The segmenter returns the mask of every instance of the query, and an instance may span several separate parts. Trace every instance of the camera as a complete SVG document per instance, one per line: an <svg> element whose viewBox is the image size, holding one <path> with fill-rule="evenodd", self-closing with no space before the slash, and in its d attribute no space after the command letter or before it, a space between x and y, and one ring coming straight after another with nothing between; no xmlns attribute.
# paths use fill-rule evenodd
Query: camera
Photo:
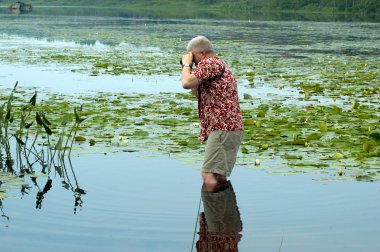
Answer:
<svg viewBox="0 0 380 252"><path fill-rule="evenodd" d="M194 55L191 60L191 63L188 64L191 66L195 63L194 60ZM179 61L180 65L183 66L183 63L182 58L184 57L181 57Z"/></svg>
<svg viewBox="0 0 380 252"><path fill-rule="evenodd" d="M183 67L183 63L181 58L179 62L181 66L182 67ZM193 62L191 62L190 66L194 65L193 64Z"/></svg>

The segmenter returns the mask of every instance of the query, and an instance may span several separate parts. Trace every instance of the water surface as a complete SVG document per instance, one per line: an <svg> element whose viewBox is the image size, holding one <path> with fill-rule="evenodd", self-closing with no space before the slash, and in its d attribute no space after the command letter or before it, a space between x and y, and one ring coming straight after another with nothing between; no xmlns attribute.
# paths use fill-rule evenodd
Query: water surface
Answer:
<svg viewBox="0 0 380 252"><path fill-rule="evenodd" d="M63 188L54 174L50 176L53 180L52 187L45 195L40 209L36 209L36 194L43 189L32 186L28 193L23 195L14 192L16 197L2 200L1 236L2 250L10 251L71 251L190 251L201 192L201 180L198 168L164 156L153 156L142 153L126 153L105 155L86 155L72 159L79 185L86 190L86 194L81 196L82 201L81 206L75 206L75 199L72 192ZM353 251L376 252L380 245L378 238L380 219L377 213L380 207L379 198L380 187L378 183L367 183L330 181L324 183L312 181L319 175L304 175L276 176L258 170L236 167L230 179L234 189L243 225L242 238L239 244L240 251L278 251L282 239L283 243L281 251ZM38 178L38 184L43 185L46 178Z"/></svg>
<svg viewBox="0 0 380 252"><path fill-rule="evenodd" d="M191 251L202 186L199 171L202 158L202 147L183 146L184 139L169 138L174 135L196 138L199 131L193 127L192 114L172 114L179 108L195 108L195 103L180 86L178 58L184 53L186 41L202 31L215 41L218 50L235 72L239 82L239 94L245 111L252 111L252 121L261 107L281 108L292 124L304 116L296 114L307 107L339 106L345 111L352 108L352 98L369 107L373 117L379 118L379 80L380 28L379 23L324 22L243 20L184 19L144 17L87 11L70 13L55 8L53 15L37 10L29 15L11 15L5 12L0 12L0 97L6 96L15 82L19 81L22 97L37 89L42 101L55 101L48 106L54 107L64 100L77 104L79 99L87 110L98 112L99 121L105 118L117 119L122 122L113 127L108 124L97 124L80 132L87 136L111 136L110 142L99 142L93 150L86 144L75 145L76 156L72 158L73 170L67 167L72 186L55 169L34 179L25 176L26 186L21 192L17 186L6 191L15 197L1 199L0 238L3 251ZM316 153L321 155L310 159L313 164L323 161L329 164L329 168L312 167L302 168L291 166L276 149L262 150L246 141L242 145L250 148L246 154L239 153L238 163L231 178L243 225L242 238L239 245L241 251L300 251L360 251L377 252L379 248L379 183L359 182L355 179L371 173L379 174L379 157L359 162L346 151L351 160L324 160L325 156L336 150L328 149L320 153L318 148L288 147L285 153L302 154L306 159ZM177 127L160 124L148 124L149 120L178 118ZM114 113L127 108L137 115L143 109L153 114L152 118ZM362 117L360 126L376 128L379 122ZM137 129L150 131L150 138L132 138ZM120 146L119 135L131 137L128 145ZM262 166L253 166L256 157L261 159ZM336 174L340 166L346 173L341 177ZM310 87L311 97L305 99L305 90ZM299 132L291 131L283 134L296 136ZM252 95L253 99L244 99L246 94ZM258 139L259 128L253 128ZM269 120L281 117L274 114ZM340 126L343 122L338 120L334 123ZM327 142L334 138L329 134ZM306 128L307 133L315 128Z"/></svg>

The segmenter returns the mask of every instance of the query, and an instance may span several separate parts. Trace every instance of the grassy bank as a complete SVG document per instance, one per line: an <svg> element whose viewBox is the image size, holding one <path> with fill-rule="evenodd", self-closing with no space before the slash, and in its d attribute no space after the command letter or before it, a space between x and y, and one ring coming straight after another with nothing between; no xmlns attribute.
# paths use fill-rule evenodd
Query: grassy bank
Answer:
<svg viewBox="0 0 380 252"><path fill-rule="evenodd" d="M378 7L374 6L371 12L367 12L360 9L356 10L347 8L342 10L331 6L318 6L308 5L301 8L292 8L281 6L260 5L254 1L235 1L231 2L227 1L210 1L200 0L190 1L180 0L176 1L164 0L152 1L148 0L142 1L122 1L118 0L102 1L96 0L92 1L86 0L71 1L57 0L48 1L44 0L38 0L34 1L24 1L31 4L36 8L40 7L55 6L76 7L76 6L116 8L119 11L123 11L140 16L174 18L215 18L222 19L283 20L300 20L323 21L365 21L380 22L380 15L376 11ZM10 5L13 1L4 1L0 3L3 8Z"/></svg>

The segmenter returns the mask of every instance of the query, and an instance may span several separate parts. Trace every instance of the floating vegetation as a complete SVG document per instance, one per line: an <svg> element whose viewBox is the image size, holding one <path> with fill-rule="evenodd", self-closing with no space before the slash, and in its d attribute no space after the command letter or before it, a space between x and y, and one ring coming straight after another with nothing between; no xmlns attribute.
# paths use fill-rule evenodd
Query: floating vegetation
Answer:
<svg viewBox="0 0 380 252"><path fill-rule="evenodd" d="M379 118L377 108L370 105L362 105L354 109L339 109L335 106L323 105L305 107L297 105L288 105L268 104L264 106L255 107L249 102L242 101L241 105L243 110L245 125L245 133L238 162L241 165L254 165L256 157L260 157L261 161L260 169L274 169L265 165L266 160L277 159L281 164L277 169L293 172L316 172L319 168L322 173L329 171L336 173L336 169L346 169L345 176L356 176L360 171L376 180L379 174L380 142L376 139L378 132ZM199 129L196 102L190 93L163 93L155 95L141 94L103 93L80 95L74 99L81 100L83 112L89 118L81 124L81 135L74 137L76 144L72 149L78 152L144 151L150 151L167 154L191 162L201 162L203 147L198 141ZM58 113L65 110L69 101L75 97L63 96L60 100L46 99L42 106ZM60 119L56 116L52 116L49 120L54 122ZM372 114L367 118L363 118L363 114ZM256 111L266 111L260 114ZM59 131L53 127L53 131Z"/></svg>
<svg viewBox="0 0 380 252"><path fill-rule="evenodd" d="M378 36L378 24L278 22L183 21L118 19L103 24L101 20L96 23L97 33L89 34L87 25L74 25L72 20L63 18L59 21L62 26L71 29L51 29L48 23L55 24L56 20L51 20L30 38L20 37L12 34L25 34L28 24L19 25L0 22L6 34L1 37L10 46L4 46L0 52L3 64L23 64L53 67L68 74L75 71L89 76L110 75L127 75L149 76L154 75L179 76L178 58L183 52L189 34L197 34L201 30L210 35L217 46L219 54L233 70L242 89L241 104L244 118L245 132L237 164L278 173L320 173L334 175L334 179L356 179L360 181L374 181L380 179L380 71ZM162 93L156 94L109 92L68 95L47 94L40 104L54 126L62 119L58 115L70 108L72 100L84 105L82 113L89 118L81 124L81 131L72 145L74 152L149 151L167 154L194 163L201 164L204 145L199 144L198 138L199 130L196 100L188 93ZM45 123L55 136L60 128L51 127ZM349 40L345 40L349 29L352 35ZM12 43L19 43L24 46L15 48ZM45 143L52 137L48 133ZM254 165L257 158L261 165ZM41 131L47 131L42 123ZM89 45L82 41L93 41ZM133 86L137 83L125 83Z"/></svg>

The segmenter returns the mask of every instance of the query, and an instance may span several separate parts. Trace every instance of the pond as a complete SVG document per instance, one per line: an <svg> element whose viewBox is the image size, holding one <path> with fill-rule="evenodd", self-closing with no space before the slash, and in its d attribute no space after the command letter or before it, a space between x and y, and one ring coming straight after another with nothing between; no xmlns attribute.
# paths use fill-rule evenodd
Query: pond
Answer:
<svg viewBox="0 0 380 252"><path fill-rule="evenodd" d="M58 176L53 173L49 176L53 181L52 186L37 203L36 195L43 190L47 178L39 178L37 182L39 187L30 182L31 188L24 194L16 194L17 198L2 199L1 240L3 251L91 251L191 251L191 249L202 186L199 171L193 166L165 156L153 156L148 153L121 153L105 155L89 154L74 158L72 162L79 185L87 192L78 199L78 195L64 188ZM236 167L231 179L243 226L242 237L239 243L239 251L278 251L282 242L281 251L377 251L380 245L378 238L380 219L378 215L380 204L378 183L370 183L350 181L312 182L321 175L295 175L281 176L243 167ZM203 202L200 211L204 211Z"/></svg>
<svg viewBox="0 0 380 252"><path fill-rule="evenodd" d="M233 69L237 78L246 131L230 187L215 196L227 205L237 203L236 221L243 224L242 236L238 246L241 251L378 251L379 202L380 154L379 137L380 105L380 43L380 24L364 22L325 22L151 18L105 13L98 9L95 14L60 10L51 12L37 9L25 16L0 12L0 105L6 102L16 81L20 83L14 97L14 107L20 109L37 90L37 111L44 111L51 122L53 134L49 140L54 144L58 141L62 116L79 106L85 119L77 133L85 140L74 143L71 161L65 166L46 171L43 167L37 167L31 176L16 170L10 172L1 165L0 178L1 213L1 243L5 251L51 251L191 251L196 226L202 186L198 169L202 163L203 149L198 140L196 101L180 84L179 58L184 53L187 40L202 32L213 40L219 54ZM200 212L207 211L210 202L201 202ZM261 159L259 167L254 165L255 159ZM47 140L43 138L39 144L44 147Z"/></svg>

